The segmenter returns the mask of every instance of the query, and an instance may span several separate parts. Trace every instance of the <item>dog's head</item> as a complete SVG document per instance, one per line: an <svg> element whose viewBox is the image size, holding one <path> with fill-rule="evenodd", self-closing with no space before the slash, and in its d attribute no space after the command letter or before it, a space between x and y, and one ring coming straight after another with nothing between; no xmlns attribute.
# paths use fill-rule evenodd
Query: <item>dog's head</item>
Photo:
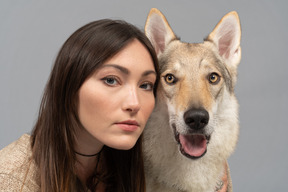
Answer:
<svg viewBox="0 0 288 192"><path fill-rule="evenodd" d="M241 50L240 45L241 31L239 18L237 12L231 12L224 16L205 40L203 43L185 43L180 41L176 36L172 30L163 14L158 9L152 8L147 19L145 27L145 32L153 45L158 56L160 68L161 78L157 96L158 104L163 103L167 106L169 117L169 122L176 140L179 144L181 153L187 157L194 159L204 156L209 142L214 142L214 147L216 147L224 142L229 140L231 146L227 146L227 154L232 152L236 143L238 132L238 125L233 129L226 126L232 121L238 122L237 115L238 111L237 102L234 93L234 87L236 82L237 68L241 58ZM221 134L222 141L217 141L218 137ZM221 130L223 129L232 129L230 130Z"/></svg>

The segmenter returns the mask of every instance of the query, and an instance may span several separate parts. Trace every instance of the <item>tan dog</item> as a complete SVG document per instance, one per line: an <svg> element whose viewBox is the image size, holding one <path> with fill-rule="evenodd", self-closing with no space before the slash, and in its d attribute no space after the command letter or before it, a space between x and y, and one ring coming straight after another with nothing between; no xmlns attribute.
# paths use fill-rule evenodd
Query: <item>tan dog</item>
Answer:
<svg viewBox="0 0 288 192"><path fill-rule="evenodd" d="M155 48L159 59L161 77L155 109L144 131L144 150L147 187L147 192L173 192L177 191L196 192L232 191L231 180L227 163L227 159L233 151L237 142L239 129L238 120L238 104L234 92L234 87L236 82L237 68L241 58L241 50L240 45L241 31L239 18L237 12L231 12L224 16L203 43L188 43L182 42L176 37L163 14L158 9L151 9L146 22L145 32Z"/></svg>

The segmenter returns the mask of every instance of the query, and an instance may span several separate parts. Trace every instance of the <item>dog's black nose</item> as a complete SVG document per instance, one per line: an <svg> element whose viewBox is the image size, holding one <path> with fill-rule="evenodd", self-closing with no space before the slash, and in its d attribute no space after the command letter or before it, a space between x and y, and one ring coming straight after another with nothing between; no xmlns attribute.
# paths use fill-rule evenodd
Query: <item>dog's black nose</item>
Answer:
<svg viewBox="0 0 288 192"><path fill-rule="evenodd" d="M184 113L184 120L185 122L191 129L198 130L203 128L208 124L209 120L209 114L206 110L202 109L190 109Z"/></svg>

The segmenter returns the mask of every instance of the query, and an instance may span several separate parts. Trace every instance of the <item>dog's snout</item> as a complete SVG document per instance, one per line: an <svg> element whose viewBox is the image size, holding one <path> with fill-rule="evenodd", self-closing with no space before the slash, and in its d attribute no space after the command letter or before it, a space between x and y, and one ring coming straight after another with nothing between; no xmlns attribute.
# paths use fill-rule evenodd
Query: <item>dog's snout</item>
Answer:
<svg viewBox="0 0 288 192"><path fill-rule="evenodd" d="M209 120L209 114L206 110L202 109L190 109L184 113L184 120L185 122L191 129L198 130L203 128L208 124Z"/></svg>

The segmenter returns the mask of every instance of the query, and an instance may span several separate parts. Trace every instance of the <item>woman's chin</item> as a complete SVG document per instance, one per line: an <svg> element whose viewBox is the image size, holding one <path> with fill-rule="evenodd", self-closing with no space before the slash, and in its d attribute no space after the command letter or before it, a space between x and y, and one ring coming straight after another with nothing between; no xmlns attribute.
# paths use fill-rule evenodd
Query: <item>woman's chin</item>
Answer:
<svg viewBox="0 0 288 192"><path fill-rule="evenodd" d="M128 142L127 140L121 142L121 141L118 140L118 142L116 142L110 145L106 145L109 147L120 150L129 150L135 146L137 140L132 140L131 138Z"/></svg>

